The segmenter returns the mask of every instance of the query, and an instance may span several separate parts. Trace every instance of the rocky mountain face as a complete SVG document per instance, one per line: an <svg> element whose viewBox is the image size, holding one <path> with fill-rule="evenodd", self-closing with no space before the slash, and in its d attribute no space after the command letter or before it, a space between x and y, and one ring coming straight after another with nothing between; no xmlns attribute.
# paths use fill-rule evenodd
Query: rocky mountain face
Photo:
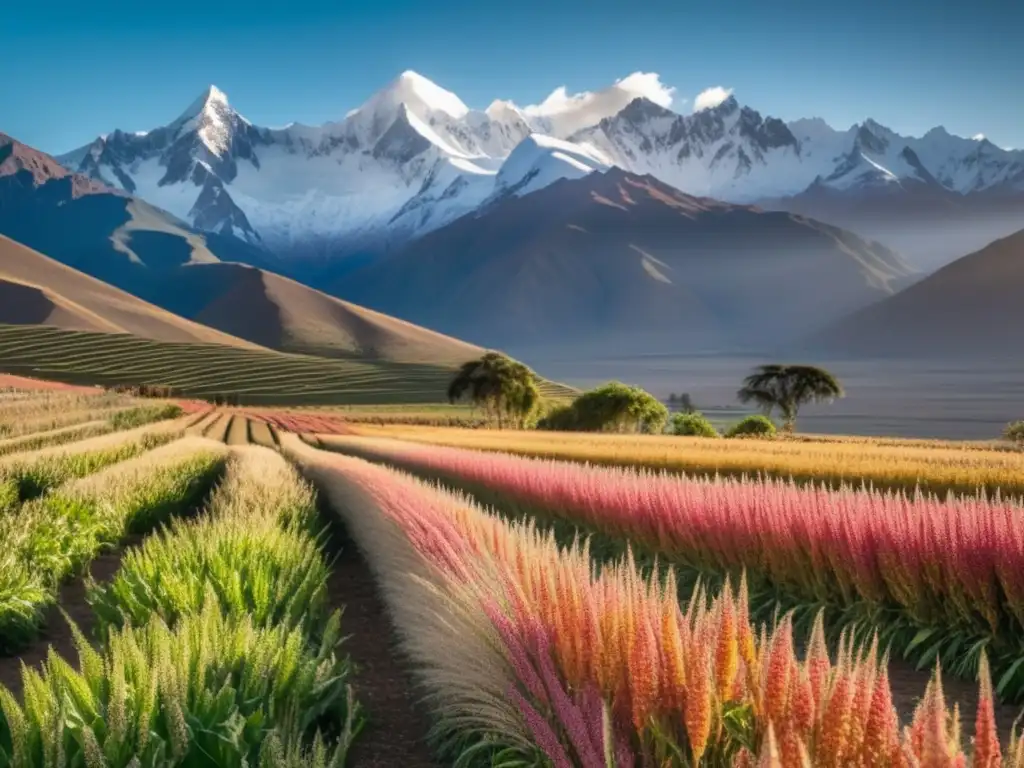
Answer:
<svg viewBox="0 0 1024 768"><path fill-rule="evenodd" d="M0 133L0 233L73 268L152 301L164 291L163 270L191 263L242 261L262 266L273 266L276 262L268 252L236 238L194 227L120 189L113 188L89 176L70 172L52 157Z"/></svg>
<svg viewBox="0 0 1024 768"><path fill-rule="evenodd" d="M824 324L896 292L910 280L911 270L894 252L839 229L794 215L688 196L650 176L633 175L614 167L560 180L528 194L505 198L424 236L379 263L365 267L331 286L331 292L366 306L481 344L497 344L521 352L538 346L599 343L604 351L722 350L773 344Z"/></svg>
<svg viewBox="0 0 1024 768"><path fill-rule="evenodd" d="M785 122L762 114L730 97L713 107L682 115L630 91L622 81L603 91L574 98L555 111L523 107L497 100L485 110L471 110L458 97L413 72L406 72L340 121L316 127L295 124L279 129L256 127L234 110L223 93L212 87L171 124L143 133L114 132L58 159L69 168L133 194L171 212L199 229L232 235L296 261L392 250L500 198L612 165L633 173L648 174L686 193L736 203L754 203L812 215L921 254L925 261L942 261L1024 225L1024 152L1003 150L985 139L956 138L939 127L918 138L901 136L872 120L838 131L817 118ZM961 236L937 257L934 221Z"/></svg>

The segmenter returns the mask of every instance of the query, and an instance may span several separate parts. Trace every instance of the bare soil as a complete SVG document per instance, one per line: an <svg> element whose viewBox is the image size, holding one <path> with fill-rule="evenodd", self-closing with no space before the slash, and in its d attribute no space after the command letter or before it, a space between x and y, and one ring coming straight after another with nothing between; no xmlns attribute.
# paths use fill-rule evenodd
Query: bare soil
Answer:
<svg viewBox="0 0 1024 768"><path fill-rule="evenodd" d="M348 637L343 646L357 666L357 673L353 683L357 699L363 707L367 722L354 744L350 757L351 764L364 768L434 768L438 765L433 759L427 742L428 720L411 679L402 665L402 656L395 641L395 632L368 566L355 544L333 514L325 510L325 517L331 522L331 536L328 554L333 560L329 589L332 608L344 609L342 629Z"/></svg>

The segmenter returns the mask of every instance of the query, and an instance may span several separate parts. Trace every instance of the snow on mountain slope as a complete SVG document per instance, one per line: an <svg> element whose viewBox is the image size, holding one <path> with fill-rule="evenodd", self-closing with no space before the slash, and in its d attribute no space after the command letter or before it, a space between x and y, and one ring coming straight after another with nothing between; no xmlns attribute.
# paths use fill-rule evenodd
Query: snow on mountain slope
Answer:
<svg viewBox="0 0 1024 768"><path fill-rule="evenodd" d="M741 105L731 96L717 105L689 115L679 115L647 99L636 99L616 115L573 135L571 141L587 141L605 152L618 165L635 173L651 175L689 194L716 198L732 202L749 202L774 194L793 194L806 188L819 175L829 170L829 155L821 153L814 157L803 157L800 144L785 124L775 118L763 118L755 111Z"/></svg>
<svg viewBox="0 0 1024 768"><path fill-rule="evenodd" d="M484 110L471 109L455 95L414 72L404 72L341 120L320 126L293 124L277 130L255 126L233 109L224 93L211 85L184 113L168 125L137 134L115 131L59 159L65 166L143 198L202 229L231 234L294 258L331 256L390 247L437 228L512 190L524 195L556 180L615 165L634 173L648 174L686 193L740 203L791 198L822 187L834 195L888 195L930 190L935 200L942 195L1024 194L1024 152L1002 150L983 138L964 139L937 128L919 138L903 137L872 120L838 131L817 117L786 123L742 105L731 95L711 107L685 115L672 111L673 93L654 73L635 73L600 91L571 94L561 87L539 104L524 107L497 99Z"/></svg>
<svg viewBox="0 0 1024 768"><path fill-rule="evenodd" d="M413 72L405 72L341 121L316 127L294 124L279 130L255 127L231 107L224 93L211 86L183 115L168 125L139 135L117 131L59 159L67 166L137 195L202 228L235 235L277 250L310 254L342 252L414 236L422 227L437 227L472 208L490 194L500 162L532 129L516 107L471 112L456 96Z"/></svg>
<svg viewBox="0 0 1024 768"><path fill-rule="evenodd" d="M791 122L788 127L800 140L802 149L828 148L838 160L832 173L823 176L824 183L837 189L847 189L858 186L858 177L869 165L878 172L860 180L866 184L878 183L881 179L918 181L964 195L981 191L1024 191L1024 152L1015 152L998 148L982 136L968 139L949 134L943 127L934 128L921 137L905 137L870 119L845 131L836 131L819 118Z"/></svg>
<svg viewBox="0 0 1024 768"><path fill-rule="evenodd" d="M614 164L605 154L586 144L575 144L539 134L533 134L522 141L507 158L497 175L494 194L498 196L509 194L520 196L533 192L564 178L580 178L595 170L606 170Z"/></svg>

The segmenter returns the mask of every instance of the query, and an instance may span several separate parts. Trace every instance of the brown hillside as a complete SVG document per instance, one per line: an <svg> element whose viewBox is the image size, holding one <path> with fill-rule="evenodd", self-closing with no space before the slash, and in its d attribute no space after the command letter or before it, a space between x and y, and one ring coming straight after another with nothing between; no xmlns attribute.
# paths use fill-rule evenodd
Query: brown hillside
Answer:
<svg viewBox="0 0 1024 768"><path fill-rule="evenodd" d="M65 329L125 333L164 341L213 343L254 348L256 345L203 326L147 303L129 294L61 264L0 234L0 323L53 325Z"/></svg>
<svg viewBox="0 0 1024 768"><path fill-rule="evenodd" d="M70 178L70 188L74 197L83 194L112 191L100 183L78 174L72 174L52 157L17 141L0 131L0 177L23 176L31 180L32 185L37 187L52 181Z"/></svg>
<svg viewBox="0 0 1024 768"><path fill-rule="evenodd" d="M269 347L285 351L334 357L435 364L461 363L482 353L482 349L461 341L338 299L276 274L240 264L190 264L180 271L181 292L198 298L200 303L185 313L197 322Z"/></svg>
<svg viewBox="0 0 1024 768"><path fill-rule="evenodd" d="M979 251L961 258L893 297L844 319L810 340L813 347L843 355L866 355L947 358L999 355L999 359L1009 359L1024 352L1024 235L1023 231L996 241Z"/></svg>
<svg viewBox="0 0 1024 768"><path fill-rule="evenodd" d="M487 345L523 347L595 341L636 351L678 352L699 347L713 349L795 337L895 292L911 272L897 254L845 231L798 216L689 196L648 176L638 176L615 169L574 180L563 180L529 195L498 200L478 215L468 215L426 236L381 263L364 268L333 287L332 293L426 326Z"/></svg>

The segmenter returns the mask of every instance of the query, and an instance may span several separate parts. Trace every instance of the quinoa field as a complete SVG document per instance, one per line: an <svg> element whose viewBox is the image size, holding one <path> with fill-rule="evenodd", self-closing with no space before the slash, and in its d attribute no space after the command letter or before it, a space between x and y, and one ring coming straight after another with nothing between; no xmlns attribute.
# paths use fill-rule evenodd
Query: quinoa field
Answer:
<svg viewBox="0 0 1024 768"><path fill-rule="evenodd" d="M103 334L38 326L0 325L0 373L47 379L78 385L146 385L172 388L179 396L208 399L221 398L248 405L332 405L410 403L443 403L452 368L438 366L354 359L338 359L211 344L192 344L158 341L125 334ZM568 387L544 381L541 389L547 394L572 393Z"/></svg>
<svg viewBox="0 0 1024 768"><path fill-rule="evenodd" d="M998 768L1024 765L1024 749L1013 726L1024 704L1024 454L994 444L804 439L709 441L650 436L620 437L372 425L338 411L296 409L286 401L223 407L202 401L141 398L82 386L48 387L12 376L0 386L0 768L197 766L542 768L799 767Z"/></svg>

